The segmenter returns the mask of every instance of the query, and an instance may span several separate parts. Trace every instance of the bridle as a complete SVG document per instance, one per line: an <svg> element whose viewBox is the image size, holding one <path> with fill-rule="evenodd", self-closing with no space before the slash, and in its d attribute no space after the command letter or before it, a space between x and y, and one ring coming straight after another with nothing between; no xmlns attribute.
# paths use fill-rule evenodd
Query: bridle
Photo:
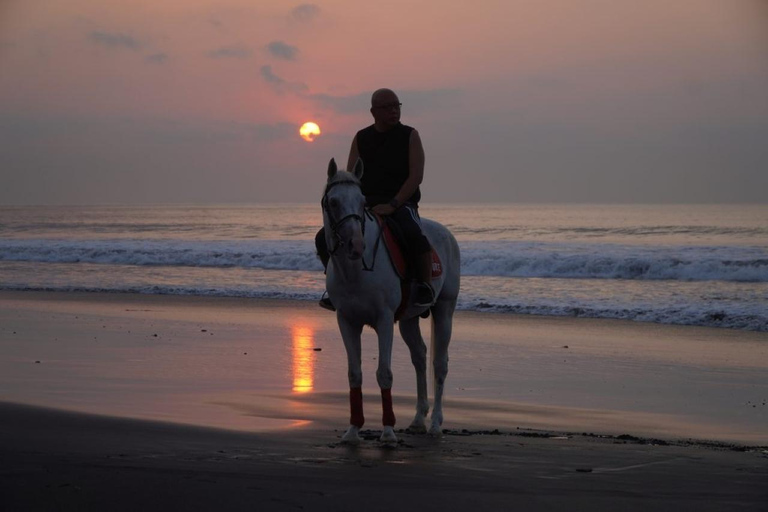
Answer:
<svg viewBox="0 0 768 512"><path fill-rule="evenodd" d="M334 246L329 249L329 254L334 255L339 248L343 247L345 243L341 238L338 232L339 228L346 222L350 220L356 220L360 223L363 236L365 236L365 217L361 216L356 213L349 214L336 221L332 217L328 204L328 194L331 189L340 185L352 185L360 188L359 184L353 181L337 181L328 184L325 189L321 202L322 211L327 214L331 224L330 228L332 237L334 241Z"/></svg>
<svg viewBox="0 0 768 512"><path fill-rule="evenodd" d="M360 184L354 181L345 181L330 182L326 187L321 202L322 211L327 215L330 222L331 235L334 243L329 249L329 254L333 256L345 243L338 232L340 227L348 221L355 220L360 222L363 239L365 238L366 217L373 220L373 215L368 208L365 208L363 217L356 213L352 213L345 216L338 220L334 220L332 215L328 206L328 194L331 189L340 185L352 185L361 188ZM381 236L381 232L376 241L374 248L373 260L370 267L365 262L364 258L361 258L363 269L371 272L374 268L377 250Z"/></svg>

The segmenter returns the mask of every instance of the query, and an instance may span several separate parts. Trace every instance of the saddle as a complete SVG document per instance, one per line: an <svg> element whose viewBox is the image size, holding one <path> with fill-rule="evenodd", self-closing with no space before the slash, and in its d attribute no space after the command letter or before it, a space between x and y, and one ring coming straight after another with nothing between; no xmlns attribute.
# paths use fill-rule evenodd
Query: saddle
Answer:
<svg viewBox="0 0 768 512"><path fill-rule="evenodd" d="M412 266L405 256L405 249L406 243L402 231L397 223L391 218L374 214L382 234L382 239L391 263L400 280L401 288L401 301L399 306L395 313L395 321L399 320L402 316L406 309L409 301L411 288L410 283L413 272ZM432 271L431 276L433 279L442 275L443 269L441 261L436 251L432 248L431 252L432 262Z"/></svg>

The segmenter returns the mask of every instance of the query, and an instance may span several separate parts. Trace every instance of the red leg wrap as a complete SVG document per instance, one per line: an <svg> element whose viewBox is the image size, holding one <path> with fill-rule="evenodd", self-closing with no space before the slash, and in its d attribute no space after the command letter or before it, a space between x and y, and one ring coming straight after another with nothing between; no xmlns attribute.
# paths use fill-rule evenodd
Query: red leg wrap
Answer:
<svg viewBox="0 0 768 512"><path fill-rule="evenodd" d="M396 420L393 408L391 389L381 389L382 403L383 412L382 423L385 426L389 426L394 427Z"/></svg>
<svg viewBox="0 0 768 512"><path fill-rule="evenodd" d="M363 413L363 400L361 388L350 388L350 405L351 413L350 424L360 428L363 426L365 421Z"/></svg>

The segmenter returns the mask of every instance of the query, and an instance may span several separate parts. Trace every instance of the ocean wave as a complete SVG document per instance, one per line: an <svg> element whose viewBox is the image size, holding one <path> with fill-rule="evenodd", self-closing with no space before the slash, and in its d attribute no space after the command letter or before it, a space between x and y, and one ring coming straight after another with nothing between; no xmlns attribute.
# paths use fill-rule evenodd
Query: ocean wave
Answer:
<svg viewBox="0 0 768 512"><path fill-rule="evenodd" d="M740 247L642 247L602 244L593 245L528 243L521 244L479 243L470 243L462 248L462 275L538 278L659 280L704 281L768 282L768 251L762 248Z"/></svg>
<svg viewBox="0 0 768 512"><path fill-rule="evenodd" d="M285 270L323 270L315 254L314 245L307 241L215 241L195 242L185 241L129 240L68 241L52 240L15 240L0 242L0 261L20 261L44 263L83 263L148 266L215 267L231 267Z"/></svg>
<svg viewBox="0 0 768 512"><path fill-rule="evenodd" d="M581 306L558 304L534 304L486 301L464 300L460 297L457 310L486 313L513 314L604 319L614 319L663 324L726 328L762 332L768 332L768 316L746 310L741 311L709 307L629 307L625 306L609 307ZM166 285L132 285L111 287L62 285L54 286L0 285L2 290L74 292L127 293L158 295L177 295L311 301L316 301L319 294L317 289L292 290L283 288L263 289Z"/></svg>
<svg viewBox="0 0 768 512"><path fill-rule="evenodd" d="M454 235L458 237L465 235L474 236L503 237L508 240L513 237L524 238L532 236L536 237L551 236L562 239L570 237L601 238L626 237L630 238L643 237L666 237L670 238L682 236L699 237L740 237L765 238L768 234L768 227L746 227L683 225L673 225L618 227L551 226L541 227L517 226L504 224L500 226L478 226L447 223Z"/></svg>
<svg viewBox="0 0 768 512"><path fill-rule="evenodd" d="M462 256L462 274L468 276L496 276L503 277L653 280L768 282L768 250L762 247L634 246L625 245L512 242L466 242L461 244ZM276 270L318 271L323 269L315 254L314 244L310 241L262 240L231 241L87 240L75 241L33 239L29 240L0 240L0 261L16 261L46 263L84 263L147 266L210 267L231 267Z"/></svg>
<svg viewBox="0 0 768 512"><path fill-rule="evenodd" d="M740 313L718 309L679 308L675 307L659 308L629 308L625 307L613 308L586 307L557 305L497 304L486 302L464 303L460 309L481 312L486 312L533 315L628 320L664 324L727 328L763 332L768 332L768 316L756 314Z"/></svg>

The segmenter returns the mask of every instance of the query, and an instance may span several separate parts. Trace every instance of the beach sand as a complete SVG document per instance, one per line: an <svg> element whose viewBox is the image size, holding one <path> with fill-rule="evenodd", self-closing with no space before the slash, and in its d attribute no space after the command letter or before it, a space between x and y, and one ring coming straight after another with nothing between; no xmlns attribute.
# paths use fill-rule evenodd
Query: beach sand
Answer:
<svg viewBox="0 0 768 512"><path fill-rule="evenodd" d="M338 443L347 422L346 360L333 315L309 303L245 299L36 292L0 292L0 510L132 510L136 509L317 510L414 510L426 507L499 510L768 510L768 378L768 334L599 320L464 313L456 314L445 410L445 435L438 439L399 432L400 443L394 451L379 446L375 439L381 413L375 381L375 335L367 330L364 339L365 403L369 432L361 448L347 448ZM415 380L406 347L397 337L393 358L395 410L399 429L408 425L413 413Z"/></svg>

